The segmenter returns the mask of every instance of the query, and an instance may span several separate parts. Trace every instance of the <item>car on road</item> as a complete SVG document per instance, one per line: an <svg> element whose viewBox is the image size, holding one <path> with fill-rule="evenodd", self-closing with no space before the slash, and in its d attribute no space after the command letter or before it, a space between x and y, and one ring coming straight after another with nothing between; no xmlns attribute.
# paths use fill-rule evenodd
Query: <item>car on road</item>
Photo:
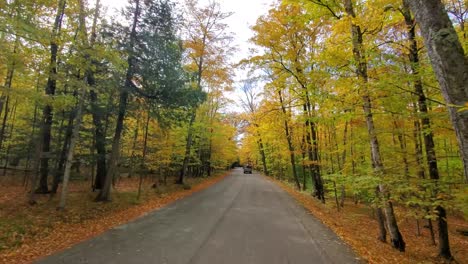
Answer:
<svg viewBox="0 0 468 264"><path fill-rule="evenodd" d="M252 174L252 166L250 165L245 165L243 168L244 175L245 174Z"/></svg>

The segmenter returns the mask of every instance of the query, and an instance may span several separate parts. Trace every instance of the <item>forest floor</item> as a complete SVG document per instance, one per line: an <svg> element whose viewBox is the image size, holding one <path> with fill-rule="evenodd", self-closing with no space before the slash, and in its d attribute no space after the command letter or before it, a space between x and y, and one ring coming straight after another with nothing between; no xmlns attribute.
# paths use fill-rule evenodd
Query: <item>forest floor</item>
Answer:
<svg viewBox="0 0 468 264"><path fill-rule="evenodd" d="M162 184L156 189L151 188L152 182L148 181L144 183L144 188L140 200L135 199L138 187L138 177L122 179L115 184L112 195L112 202L104 203L97 203L93 201L97 193L90 192L90 181L77 181L71 182L69 195L67 201L66 211L57 211L59 193L53 197L46 195L38 195L38 204L31 206L27 203L27 190L19 183L4 180L0 182L0 263L29 263L42 256L46 256L69 247L79 242L98 235L109 229L137 218L149 212L208 187L225 177L229 173L223 172L208 178L187 178L184 186L173 184L174 179L168 178L166 186ZM187 186L191 186L190 190Z"/></svg>
<svg viewBox="0 0 468 264"><path fill-rule="evenodd" d="M377 221L373 215L372 209L363 204L355 204L350 200L345 203L344 207L338 213L334 200L329 199L325 205L311 196L310 193L297 191L293 186L288 183L267 177L269 179L273 181L286 191L300 203L316 217L329 227L339 236L351 246L362 258L370 263L376 263L380 264L389 263L443 263L444 261L437 257L437 246L433 245L428 228L423 228L426 222L420 221L420 235L417 234L416 219L405 216L405 211L398 207L395 208L396 213L400 230L406 243L406 252L402 253L393 249L389 243L382 243L378 241L378 225ZM468 222L460 216L449 216L448 219L451 251L455 259L454 263L468 263L468 237L461 234L456 229L468 230ZM437 241L437 229L434 223L435 237Z"/></svg>

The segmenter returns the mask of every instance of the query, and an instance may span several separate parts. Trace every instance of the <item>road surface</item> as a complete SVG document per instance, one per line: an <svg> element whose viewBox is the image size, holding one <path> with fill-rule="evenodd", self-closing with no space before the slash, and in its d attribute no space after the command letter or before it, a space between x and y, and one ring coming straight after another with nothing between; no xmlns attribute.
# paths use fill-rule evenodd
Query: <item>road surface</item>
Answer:
<svg viewBox="0 0 468 264"><path fill-rule="evenodd" d="M36 263L46 264L67 263L93 263L100 264L109 263L202 264L266 264L355 263L360 262L352 250L331 231L308 213L280 188L258 174L243 174L242 169L238 168L232 174L213 186L184 199L175 202L168 206L129 223L112 229L99 236L76 245L71 248L40 260Z"/></svg>

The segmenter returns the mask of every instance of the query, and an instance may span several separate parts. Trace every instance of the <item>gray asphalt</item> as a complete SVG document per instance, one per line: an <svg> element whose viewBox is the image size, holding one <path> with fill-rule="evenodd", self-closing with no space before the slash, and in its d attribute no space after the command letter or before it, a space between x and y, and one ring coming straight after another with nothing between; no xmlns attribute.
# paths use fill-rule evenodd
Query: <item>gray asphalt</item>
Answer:
<svg viewBox="0 0 468 264"><path fill-rule="evenodd" d="M359 263L359 259L346 244L339 239L333 232L308 213L280 188L257 174L243 174L239 167L232 174L213 186L184 199L177 201L166 207L148 214L132 222L112 229L99 236L76 245L71 248L40 260L36 263L113 263L204 264L260 264L343 263Z"/></svg>

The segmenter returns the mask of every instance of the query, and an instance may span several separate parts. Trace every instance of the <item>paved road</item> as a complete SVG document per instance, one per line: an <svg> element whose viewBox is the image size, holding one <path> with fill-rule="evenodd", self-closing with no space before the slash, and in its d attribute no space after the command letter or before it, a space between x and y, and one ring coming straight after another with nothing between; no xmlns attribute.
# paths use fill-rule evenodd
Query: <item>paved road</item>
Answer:
<svg viewBox="0 0 468 264"><path fill-rule="evenodd" d="M65 251L38 261L38 263L94 263L98 264L109 263L205 264L257 264L354 263L359 262L353 252L326 227L310 215L280 188L255 173L244 175L241 169L235 169L232 175L213 186L127 224L112 229L97 237L79 244Z"/></svg>

